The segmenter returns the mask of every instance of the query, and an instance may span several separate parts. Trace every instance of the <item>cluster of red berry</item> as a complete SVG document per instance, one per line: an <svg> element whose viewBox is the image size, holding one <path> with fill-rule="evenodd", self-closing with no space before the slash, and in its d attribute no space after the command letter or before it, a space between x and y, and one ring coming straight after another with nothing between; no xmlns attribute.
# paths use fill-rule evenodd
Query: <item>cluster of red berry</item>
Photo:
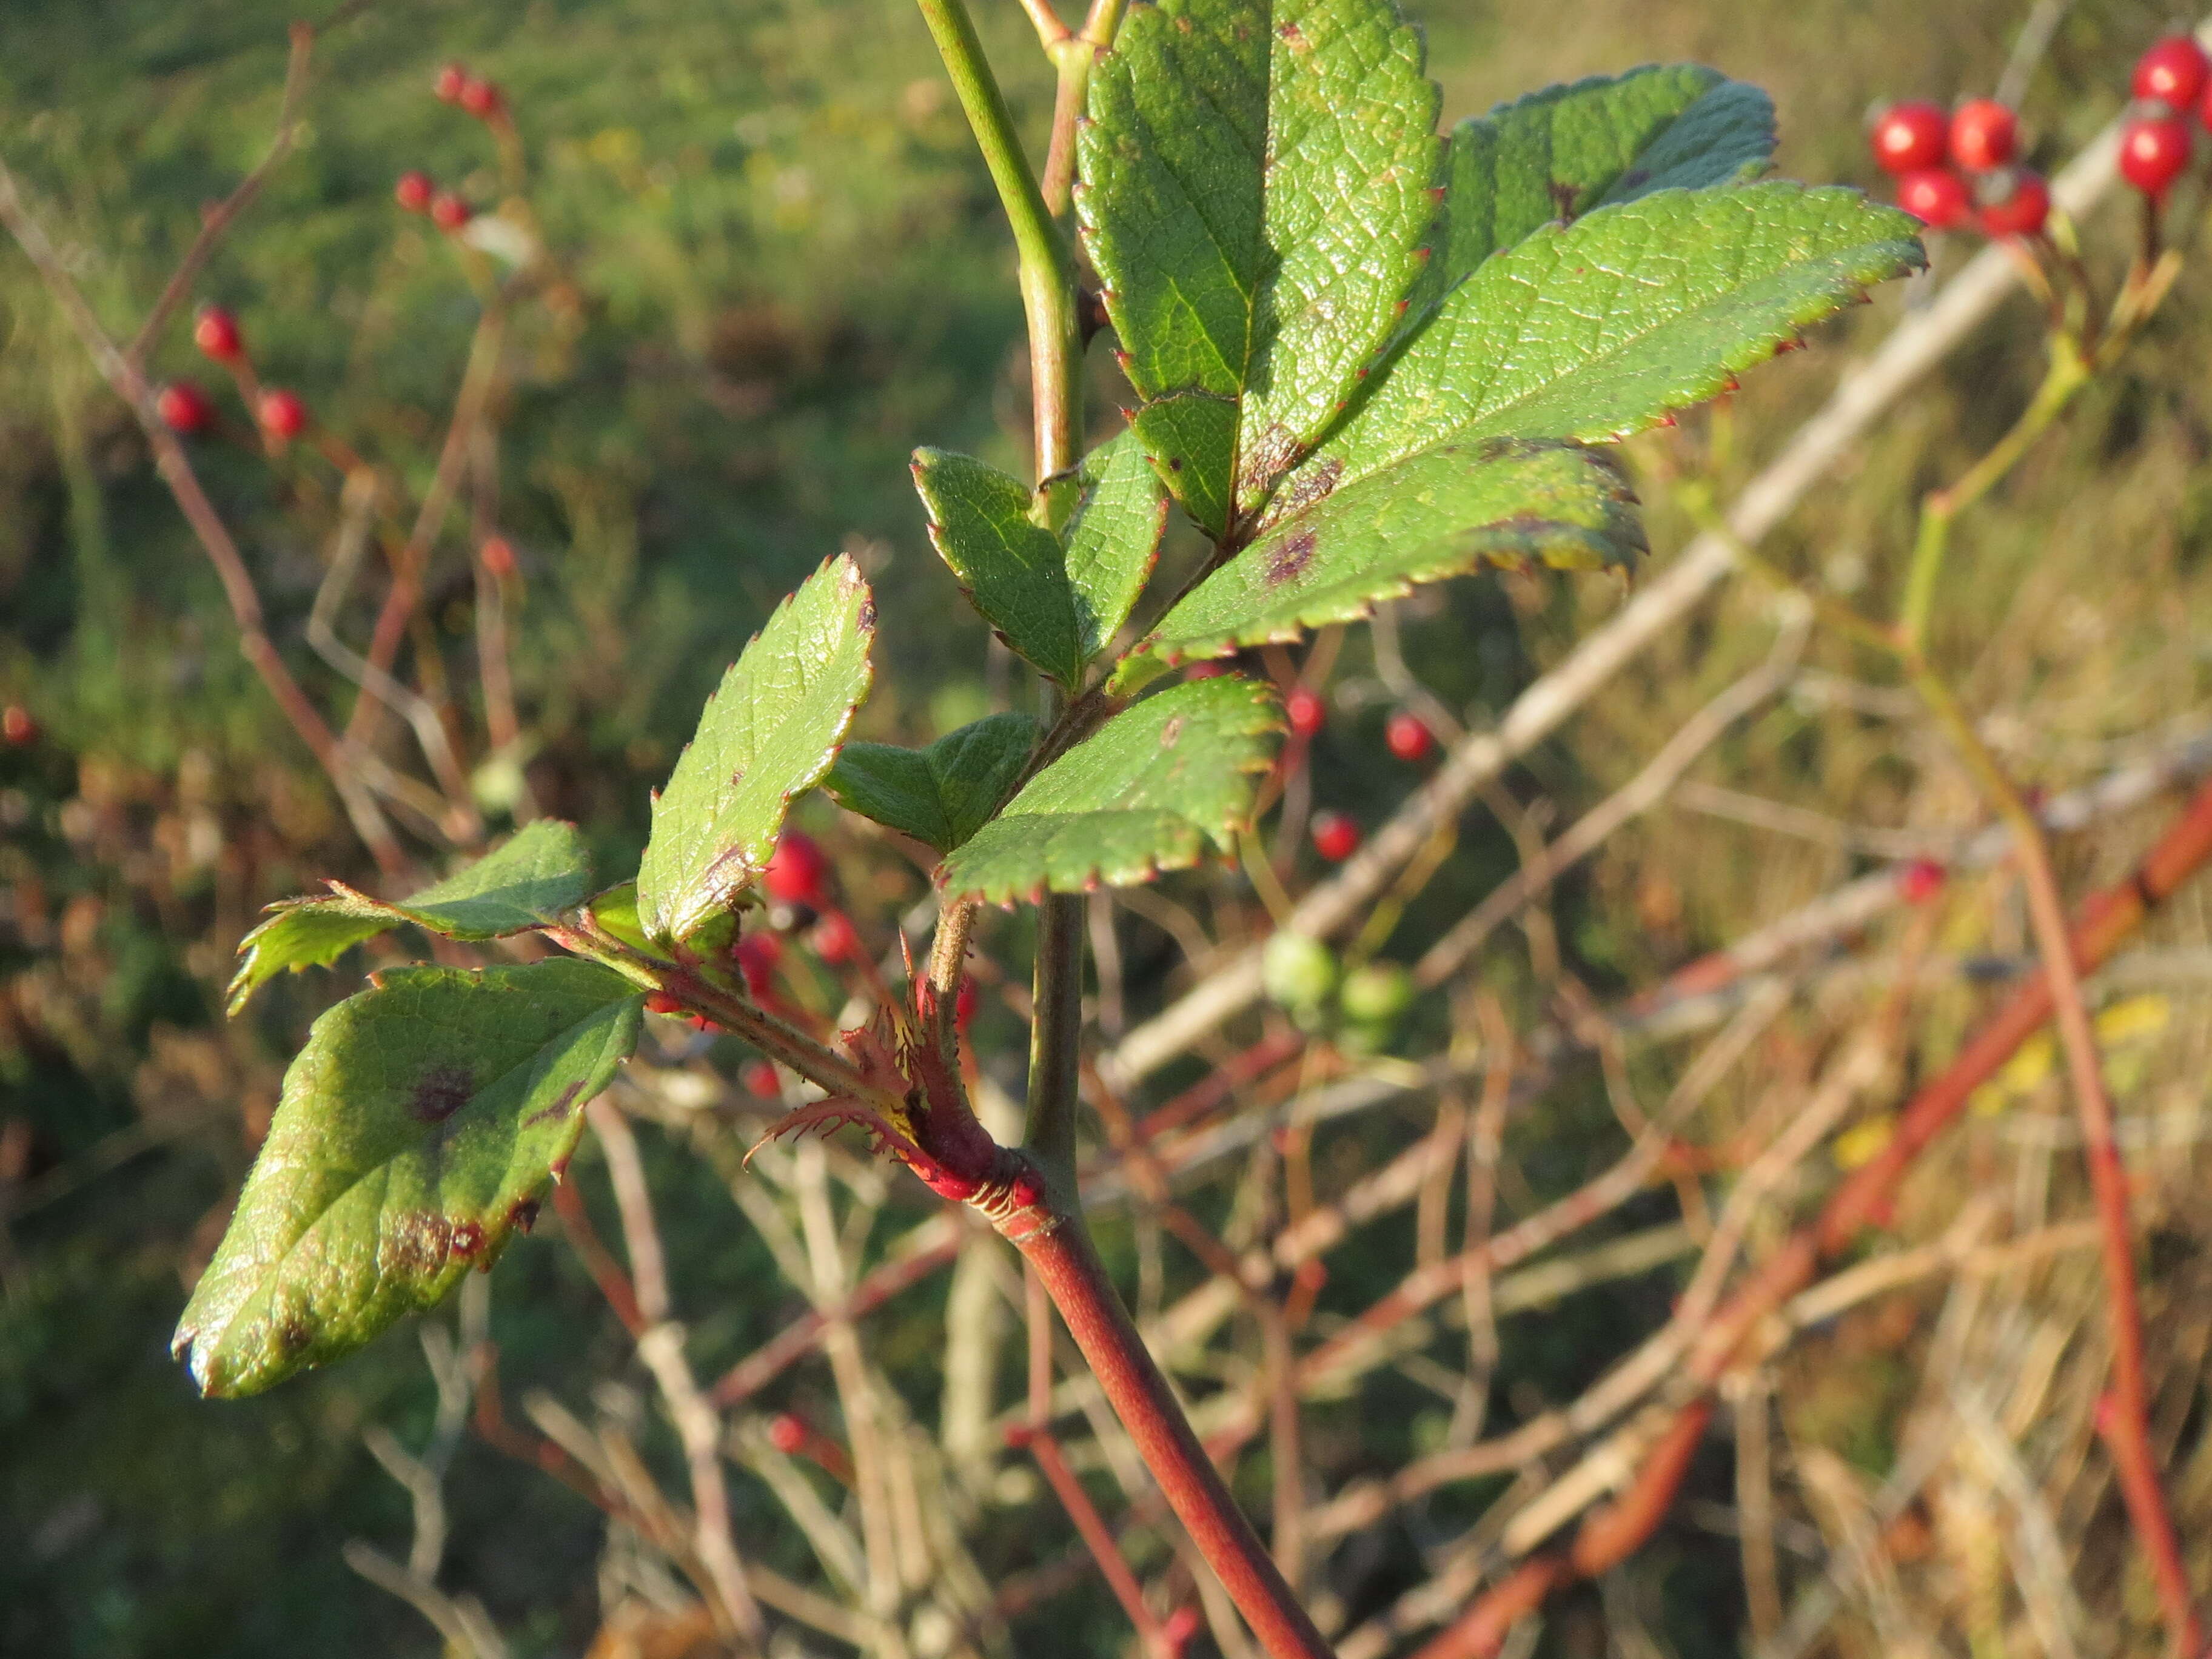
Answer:
<svg viewBox="0 0 2212 1659"><path fill-rule="evenodd" d="M2188 167L2195 143L2191 113L2212 128L2212 97L2208 97L2208 82L2212 82L2212 64L2193 37L2179 35L2161 40L2142 55L2135 67L2130 87L2135 100L2122 132L2118 168L2128 183L2148 197L2160 198Z"/></svg>
<svg viewBox="0 0 2212 1659"><path fill-rule="evenodd" d="M2013 110L1992 99L1974 99L1948 114L1924 100L1892 105L1876 119L1870 139L1876 163L1896 177L1898 204L1932 228L1945 228L1972 222L1990 236L2030 236L2041 233L2050 209L2049 185L2038 172L2015 163L2019 129Z"/></svg>
<svg viewBox="0 0 2212 1659"><path fill-rule="evenodd" d="M394 198L404 210L426 216L441 229L453 234L465 228L474 216L475 208L456 191L439 187L428 173L412 168L400 175L394 186ZM496 128L507 122L507 103L497 84L473 75L462 64L452 62L440 70L433 87L437 97Z"/></svg>
<svg viewBox="0 0 2212 1659"><path fill-rule="evenodd" d="M228 370L267 440L278 447L302 434L310 419L306 404L296 393L283 388L262 386L253 371L235 317L224 307L210 305L202 308L195 320L194 340L204 355ZM204 391L191 380L179 380L161 387L155 398L156 413L167 427L188 436L209 429L217 418L214 404Z"/></svg>
<svg viewBox="0 0 2212 1659"><path fill-rule="evenodd" d="M1949 114L1923 100L1892 105L1876 118L1870 138L1876 163L1896 177L1898 204L1934 228L1972 223L1990 236L2030 236L2040 234L2051 208L2048 185L2039 173L2015 162L2019 128L2013 111L1992 99L1975 99ZM2191 35L2178 34L2159 40L2137 59L2130 82L2133 99L2121 135L2118 169L2129 185L2152 199L2160 198L2188 167L2194 148L2193 117L2212 129L2212 61Z"/></svg>
<svg viewBox="0 0 2212 1659"><path fill-rule="evenodd" d="M1362 833L1357 822L1344 813L1325 811L1315 815L1310 833L1316 852L1326 860L1335 864L1351 857L1362 842ZM1433 737L1426 725L1414 714L1402 709L1392 714L1385 726L1385 744L1395 757L1411 764L1427 757L1433 746ZM1326 706L1321 695L1310 688L1298 685L1285 696L1284 705L1286 721L1294 738L1310 740L1319 733L1326 721ZM1218 665L1200 665L1219 672Z"/></svg>

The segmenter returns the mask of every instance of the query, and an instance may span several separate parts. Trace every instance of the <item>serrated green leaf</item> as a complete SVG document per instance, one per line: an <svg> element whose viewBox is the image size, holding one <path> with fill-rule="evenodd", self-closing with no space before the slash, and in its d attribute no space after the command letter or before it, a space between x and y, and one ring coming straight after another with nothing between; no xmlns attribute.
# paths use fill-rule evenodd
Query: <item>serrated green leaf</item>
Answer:
<svg viewBox="0 0 2212 1659"><path fill-rule="evenodd" d="M945 852L969 840L1005 799L1036 744L1037 722L1024 714L1001 714L972 722L921 750L856 741L847 744L823 783L842 806Z"/></svg>
<svg viewBox="0 0 2212 1659"><path fill-rule="evenodd" d="M1194 865L1209 845L1225 851L1250 812L1256 775L1269 765L1281 720L1270 688L1232 675L1176 685L1124 711L1035 776L1002 811L940 866L938 878L948 897L975 896L993 902L1145 881L1158 872Z"/></svg>
<svg viewBox="0 0 2212 1659"><path fill-rule="evenodd" d="M1545 227L1484 264L1447 295L1427 325L1402 346L1345 422L1284 484L1272 511L1279 514L1331 481L1340 489L1436 441L1495 435L1601 441L1624 437L1727 388L1736 376L1877 283L1925 264L1911 219L1848 189L1775 183L1710 191L1671 191L1599 210L1568 227Z"/></svg>
<svg viewBox="0 0 2212 1659"><path fill-rule="evenodd" d="M1147 403L1181 392L1237 400L1233 444L1194 449L1182 471L1164 471L1166 485L1202 524L1221 520L1218 503L1255 501L1327 425L1389 331L1420 263L1419 245L1434 212L1437 92L1423 74L1421 41L1388 0L1164 0L1133 8L1091 81L1088 121L1079 133L1079 218L1134 387Z"/></svg>
<svg viewBox="0 0 2212 1659"><path fill-rule="evenodd" d="M1643 67L1617 77L1595 77L1539 91L1462 122L1450 133L1444 167L1445 202L1425 282L1447 290L1499 250L1509 249L1551 221L1577 218L1607 203L1633 200L1664 189L1718 185L1754 177L1767 165L1775 141L1773 106L1765 92L1697 64Z"/></svg>
<svg viewBox="0 0 2212 1659"><path fill-rule="evenodd" d="M351 946L406 921L457 940L481 940L512 934L550 923L582 901L590 890L591 870L582 839L573 824L542 818L523 828L498 849L398 904L385 902L336 882L327 883L328 896L282 902L239 945L240 962L228 992L228 1012L235 1016L258 987L280 972L330 964Z"/></svg>
<svg viewBox="0 0 2212 1659"><path fill-rule="evenodd" d="M1077 685L1089 655L1075 588L1071 584L1060 541L1048 529L1031 520L1032 492L1017 479L969 456L927 447L915 450L911 470L928 515L932 541L980 613L1010 648L1066 687Z"/></svg>
<svg viewBox="0 0 2212 1659"><path fill-rule="evenodd" d="M832 762L871 680L869 653L876 619L869 589L849 556L831 559L782 605L724 677L664 791L653 800L652 831L637 877L637 914L647 935L665 944L683 940L701 928L756 878L771 854L790 799L820 780Z"/></svg>
<svg viewBox="0 0 2212 1659"><path fill-rule="evenodd" d="M1085 457L1079 470L1082 492L1063 535L1066 573L1076 592L1086 657L1093 657L1107 647L1129 617L1155 564L1165 526L1168 499L1135 434L1126 431Z"/></svg>
<svg viewBox="0 0 2212 1659"><path fill-rule="evenodd" d="M246 1395L358 1348L405 1313L434 1305L471 1265L486 1265L532 1213L532 1196L574 1148L585 1103L603 1087L637 1040L642 999L624 980L596 964L563 959L472 972L441 968L395 969L319 1018L287 1074L280 1104L225 1237L191 1297L173 1341L205 1395Z"/></svg>
<svg viewBox="0 0 2212 1659"><path fill-rule="evenodd" d="M1516 568L1535 560L1566 568L1627 562L1644 547L1633 495L1616 461L1602 452L1558 442L1493 438L1436 446L1326 496L1280 523L1206 579L1172 609L1131 658L1155 657L1168 663L1218 656L1237 648L1292 639L1311 627L1364 618L1380 603L1408 592L1413 585L1468 573L1484 564Z"/></svg>

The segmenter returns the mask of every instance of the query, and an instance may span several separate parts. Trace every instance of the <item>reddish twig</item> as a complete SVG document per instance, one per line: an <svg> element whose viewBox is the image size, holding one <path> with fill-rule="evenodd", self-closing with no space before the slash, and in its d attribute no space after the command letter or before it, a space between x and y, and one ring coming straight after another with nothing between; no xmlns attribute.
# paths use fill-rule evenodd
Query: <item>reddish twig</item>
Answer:
<svg viewBox="0 0 2212 1659"><path fill-rule="evenodd" d="M398 884L412 879L410 862L367 789L354 774L346 750L290 673L267 634L259 597L234 539L203 491L182 447L156 412L152 388L107 335L52 243L21 198L11 173L0 165L0 224L3 222L35 266L110 388L131 409L155 459L155 465L217 574L240 634L240 646L296 732L329 775L361 837L386 877Z"/></svg>
<svg viewBox="0 0 2212 1659"><path fill-rule="evenodd" d="M814 1350L832 1322L855 1321L956 1261L963 1243L952 1216L941 1217L945 1237L918 1244L909 1252L879 1264L861 1279L851 1293L832 1310L811 1311L793 1321L752 1352L730 1367L708 1391L708 1399L725 1410L752 1396L791 1365Z"/></svg>
<svg viewBox="0 0 2212 1659"><path fill-rule="evenodd" d="M290 25L290 45L276 131L264 156L224 199L204 215L201 227L125 353L125 361L133 371L143 371L145 359L168 319L183 302L220 239L259 193L270 172L291 148L298 126L298 105L303 91L308 62L317 34L316 27L302 21Z"/></svg>
<svg viewBox="0 0 2212 1659"><path fill-rule="evenodd" d="M552 1187L554 1206L562 1220L565 1236L621 1322L634 1339L641 1336L649 1327L628 1275L599 1239L589 1217L582 1195L574 1182L561 1178Z"/></svg>
<svg viewBox="0 0 2212 1659"><path fill-rule="evenodd" d="M1144 1601L1142 1587L1121 1550L1119 1543L1068 1463L1057 1440L1048 1429L1026 1426L1008 1432L1009 1443L1026 1447L1063 1506L1092 1558L1149 1653L1160 1656L1168 1651L1161 1626Z"/></svg>
<svg viewBox="0 0 2212 1659"><path fill-rule="evenodd" d="M1632 1489L1639 1497L1633 1511L1616 1504L1602 1535L1607 1565L1625 1559L1646 1541L1668 1511L1687 1464L1687 1451L1679 1445L1692 1416L1710 1409L1710 1391L1765 1319L1813 1279L1820 1264L1849 1249L1864 1229L1887 1220L1903 1176L1917 1157L1964 1108L1968 1100L2054 1012L2056 995L2045 970L2021 986L1938 1078L1920 1090L1900 1114L1887 1145L1837 1188L1815 1220L1793 1235L1716 1313L1683 1366L1684 1381L1697 1395L1680 1409ZM2212 784L2206 784L2124 880L2086 899L2070 931L2071 960L2080 972L2092 970L2212 855ZM1454 1629L1500 1636L1553 1589L1582 1575L1583 1539L1606 1517L1591 1517L1571 1554L1535 1557L1478 1600ZM1494 1646L1447 1650L1468 1656L1495 1650ZM1670 1469L1668 1449L1678 1448Z"/></svg>

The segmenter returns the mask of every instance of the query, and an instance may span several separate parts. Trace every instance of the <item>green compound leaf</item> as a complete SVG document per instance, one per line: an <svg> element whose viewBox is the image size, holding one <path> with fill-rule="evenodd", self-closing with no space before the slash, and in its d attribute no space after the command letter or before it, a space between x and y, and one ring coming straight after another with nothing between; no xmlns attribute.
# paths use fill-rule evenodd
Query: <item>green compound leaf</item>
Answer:
<svg viewBox="0 0 2212 1659"><path fill-rule="evenodd" d="M1445 164L1445 204L1425 281L1440 295L1498 251L1510 248L1551 221L1576 219L1606 204L1632 200L1666 189L1720 185L1754 178L1769 162L1775 140L1773 104L1762 90L1694 64L1639 68L1619 77L1595 77L1537 92L1458 124L1450 135Z"/></svg>
<svg viewBox="0 0 2212 1659"><path fill-rule="evenodd" d="M433 967L393 970L319 1018L287 1074L279 1108L224 1237L184 1310L173 1345L206 1395L247 1395L359 1348L405 1313L434 1305L471 1265L486 1265L535 1212L532 1194L571 1154L581 1129L582 1109L636 1043L643 998L623 979L592 963L559 959L473 972Z"/></svg>
<svg viewBox="0 0 2212 1659"><path fill-rule="evenodd" d="M240 963L228 991L228 1012L235 1016L258 987L280 972L329 964L353 945L406 921L457 940L483 940L544 926L582 902L591 889L591 871L584 844L574 825L543 818L525 827L497 850L398 904L385 902L334 881L326 884L330 896L295 899L270 907L270 913L240 944Z"/></svg>
<svg viewBox="0 0 2212 1659"><path fill-rule="evenodd" d="M915 452L911 470L928 515L932 541L978 611L1011 649L1065 686L1076 686L1089 655L1085 626L1060 541L1050 530L1031 520L1032 493L1017 479L966 455L924 447Z"/></svg>
<svg viewBox="0 0 2212 1659"><path fill-rule="evenodd" d="M1271 689L1254 681L1225 675L1175 686L1124 711L1033 778L1002 811L939 866L939 879L948 897L975 896L994 902L1139 883L1162 871L1194 865L1209 844L1224 852L1250 812L1257 775L1269 765L1282 721Z"/></svg>
<svg viewBox="0 0 2212 1659"><path fill-rule="evenodd" d="M1172 471L1148 438L1171 492L1218 536L1223 502L1254 502L1328 423L1389 331L1420 265L1420 242L1435 211L1437 91L1423 73L1421 41L1389 0L1164 0L1133 7L1091 82L1088 121L1079 133L1079 220L1133 386L1147 403L1178 392L1234 402L1231 441L1186 447L1183 467Z"/></svg>
<svg viewBox="0 0 2212 1659"><path fill-rule="evenodd" d="M1066 572L1077 596L1086 656L1094 656L1107 647L1129 617L1155 564L1166 523L1167 497L1139 439L1126 431L1086 456L1078 469L1082 492L1064 535Z"/></svg>
<svg viewBox="0 0 2212 1659"><path fill-rule="evenodd" d="M1325 497L1276 526L1212 574L1172 609L1127 664L1127 684L1154 672L1147 658L1170 664L1296 637L1307 629L1364 617L1380 603L1408 592L1413 585L1468 573L1484 564L1519 568L1533 560L1566 568L1627 563L1645 548L1632 491L1610 454L1571 444L1495 438L1437 445Z"/></svg>
<svg viewBox="0 0 2212 1659"><path fill-rule="evenodd" d="M964 842L988 821L1013 787L1036 743L1038 723L1026 714L1002 714L975 721L920 750L861 741L847 744L824 781L825 789L845 808L945 852Z"/></svg>
<svg viewBox="0 0 2212 1659"><path fill-rule="evenodd" d="M653 799L652 830L637 877L637 912L645 933L663 944L683 940L698 931L757 878L771 854L790 799L826 773L870 684L874 608L868 587L849 556L830 561L780 607L728 672L704 710L695 738L677 762L666 789Z"/></svg>
<svg viewBox="0 0 2212 1659"><path fill-rule="evenodd" d="M1722 190L1673 191L1598 210L1569 227L1545 227L1486 263L1446 296L1429 324L1406 343L1347 420L1284 485L1273 507L1279 514L1328 488L1341 488L1436 441L1494 435L1603 441L1626 436L1729 387L1735 377L1881 281L1924 264L1914 221L1850 189L1773 183Z"/></svg>

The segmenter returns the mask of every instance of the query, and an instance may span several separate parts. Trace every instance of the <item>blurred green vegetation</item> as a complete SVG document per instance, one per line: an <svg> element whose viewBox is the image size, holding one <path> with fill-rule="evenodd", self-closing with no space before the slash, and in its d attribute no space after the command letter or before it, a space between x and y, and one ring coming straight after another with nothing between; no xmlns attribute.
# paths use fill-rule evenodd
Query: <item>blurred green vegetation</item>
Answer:
<svg viewBox="0 0 2212 1659"><path fill-rule="evenodd" d="M550 0L498 8L384 0L319 46L306 135L194 290L236 309L267 378L299 389L329 426L419 489L432 470L477 306L439 237L391 205L396 173L420 166L489 205L500 187L478 125L430 98L433 69L457 56L503 84L532 156L532 206L585 295L573 329L541 328L501 416L502 527L522 558L515 667L536 799L622 852L642 839L645 805L719 671L775 599L840 545L872 568L887 619L869 727L884 736L941 731L1006 695L983 634L926 546L905 459L924 441L1019 465L1024 371L1007 239L920 23L902 0ZM419 1354L398 1337L337 1371L246 1405L201 1406L165 1352L185 1274L205 1255L291 1045L332 984L289 981L237 1028L218 1015L229 951L261 903L362 863L334 802L237 652L219 589L131 428L12 246L0 248L0 699L31 708L45 735L0 757L0 1119L15 1199L0 1252L0 1650L59 1655L432 1652L422 1621L343 1568L341 1540L404 1534L405 1499L361 1449L368 1421L418 1439L434 1407ZM261 154L274 121L291 8L264 0L12 0L0 7L0 145L113 331L129 331L216 199ZM1491 0L1416 4L1454 117L1545 81L1669 57L1698 57L1777 92L1790 174L1863 180L1860 115L1876 99L1987 87L2025 5L1570 0L1534 20ZM2048 526L2068 527L2056 580L2096 580L2103 539L2128 533L2201 575L2212 540L2208 284L2192 270L2147 353L2032 470L2021 501L1967 532L1960 624L1981 628L2049 558ZM1566 945L1594 985L1636 981L1833 873L1695 819L1645 848L1673 884L1626 891L1604 866L1562 901ZM452 1578L483 1595L522 1653L578 1651L592 1626L600 1516L551 1482L471 1443L457 1470ZM1965 354L1808 514L1881 580L1911 495L2000 430L2034 367L2020 331ZM1540 662L1619 601L1617 587L1457 584L1407 633L1413 666L1453 707L1501 708ZM1659 733L1766 647L1748 602L1655 656L1577 740L1532 757L1522 792L1583 802L1624 777ZM702 1364L744 1352L789 1310L705 1165L657 1142L654 1172ZM501 1267L495 1321L509 1393L604 1371L623 1340L568 1252L525 1246ZM341 691L297 643L322 560L297 538L298 470L210 443L202 476L246 549L283 646L318 695ZM2039 158L2061 157L2119 106L2126 59L2165 20L2149 0L2087 0L2069 11L2027 101ZM1505 1389L1570 1394L1666 1291L1646 1279L1508 1326ZM1391 1465L1438 1431L1434 1401L1387 1378L1310 1429L1334 1470ZM1333 725L1316 753L1316 796L1362 812L1406 787L1381 756L1379 705ZM1892 756L1801 726L1750 757L1784 775L1878 799ZM1542 1192L1572 1183L1612 1119L1594 1084L1559 1098L1524 1167ZM1511 866L1510 842L1485 819L1406 927L1416 948ZM1670 1626L1685 1652L1726 1650L1735 1618L1708 1593L1713 1563L1670 1541ZM1800 361L1751 389L1735 416L1736 477L1830 371ZM1017 6L977 8L1025 129L1040 131L1051 88ZM876 1329L884 1363L927 1411L941 1285ZM2189 669L2117 677L2084 738L2151 723ZM1094 1586L1060 1603L1037 1652L1109 1648L1117 1615ZM1328 1304L1355 1309L1407 1243L1385 1227L1336 1261ZM2033 685L2070 635L1982 662L1985 690ZM433 569L432 623L466 633L468 571L451 552ZM204 374L180 317L153 354L162 373ZM766 1498L738 1489L744 1536L772 1535ZM2115 625L2190 636L2202 610ZM1157 999L1165 942L1129 971ZM1655 489L1655 546L1681 538Z"/></svg>

